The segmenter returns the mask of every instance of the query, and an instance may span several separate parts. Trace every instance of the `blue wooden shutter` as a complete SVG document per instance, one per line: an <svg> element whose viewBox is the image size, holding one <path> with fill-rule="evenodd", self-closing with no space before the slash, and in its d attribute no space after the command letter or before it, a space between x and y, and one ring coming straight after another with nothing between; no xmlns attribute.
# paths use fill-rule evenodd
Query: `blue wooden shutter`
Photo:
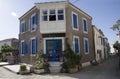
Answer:
<svg viewBox="0 0 120 79"><path fill-rule="evenodd" d="M85 40L85 52L88 53L88 40Z"/></svg>
<svg viewBox="0 0 120 79"><path fill-rule="evenodd" d="M32 54L36 54L37 52L37 41L38 40L34 39L32 41Z"/></svg>
<svg viewBox="0 0 120 79"><path fill-rule="evenodd" d="M25 42L21 42L23 43L20 45L22 45L21 48L21 54L25 54Z"/></svg>
<svg viewBox="0 0 120 79"><path fill-rule="evenodd" d="M87 32L87 26L85 18L83 21L84 25L84 31Z"/></svg>
<svg viewBox="0 0 120 79"><path fill-rule="evenodd" d="M78 38L74 38L75 44L75 53L79 53L79 45Z"/></svg>
<svg viewBox="0 0 120 79"><path fill-rule="evenodd" d="M73 14L73 26L76 30L78 28L77 19L77 15Z"/></svg>
<svg viewBox="0 0 120 79"><path fill-rule="evenodd" d="M35 39L35 53L37 53L37 39Z"/></svg>

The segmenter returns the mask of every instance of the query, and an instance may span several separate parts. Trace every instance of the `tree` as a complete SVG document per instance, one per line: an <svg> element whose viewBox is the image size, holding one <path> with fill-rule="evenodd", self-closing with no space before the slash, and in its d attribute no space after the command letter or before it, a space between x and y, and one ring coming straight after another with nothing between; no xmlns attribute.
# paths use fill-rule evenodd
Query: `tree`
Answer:
<svg viewBox="0 0 120 79"><path fill-rule="evenodd" d="M117 41L113 44L113 49L114 47L117 51L118 50L119 42Z"/></svg>
<svg viewBox="0 0 120 79"><path fill-rule="evenodd" d="M1 47L1 52L2 52L0 56L1 60L2 61L6 61L6 57L8 53L9 54L11 51L13 55L13 51L14 52L18 51L18 48L9 46L10 45L5 45Z"/></svg>
<svg viewBox="0 0 120 79"><path fill-rule="evenodd" d="M120 31L120 20L116 20L118 21L110 28L114 31L117 31L119 35Z"/></svg>
<svg viewBox="0 0 120 79"><path fill-rule="evenodd" d="M116 31L118 36L120 37L120 20L116 20L118 21L110 28L114 31ZM118 51L119 61L119 69L120 67L120 43L117 41L114 45L114 49L115 47ZM120 39L119 40L120 42Z"/></svg>

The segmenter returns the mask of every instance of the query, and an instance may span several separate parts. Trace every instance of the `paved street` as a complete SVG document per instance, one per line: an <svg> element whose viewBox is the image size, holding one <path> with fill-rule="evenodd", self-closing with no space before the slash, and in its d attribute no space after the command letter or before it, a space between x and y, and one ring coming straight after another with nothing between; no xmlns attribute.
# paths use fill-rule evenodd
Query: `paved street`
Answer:
<svg viewBox="0 0 120 79"><path fill-rule="evenodd" d="M118 58L116 57L111 57L110 59L103 63L97 66L90 66L82 70L81 72L73 74L60 73L54 74L53 73L44 75L38 75L34 74L28 75L18 75L7 70L2 67L0 67L0 79L120 79L120 70L118 70Z"/></svg>

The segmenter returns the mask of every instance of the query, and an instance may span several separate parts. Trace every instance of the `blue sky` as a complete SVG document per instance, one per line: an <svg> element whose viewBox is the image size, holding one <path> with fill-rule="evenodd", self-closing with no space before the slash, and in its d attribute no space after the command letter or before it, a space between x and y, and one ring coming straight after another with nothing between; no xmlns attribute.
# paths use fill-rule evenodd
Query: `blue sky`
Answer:
<svg viewBox="0 0 120 79"><path fill-rule="evenodd" d="M119 18L120 20L120 9L119 11L120 4L120 0L79 0L75 3L73 2L77 0L68 0L71 2L79 8L87 13L91 16L92 16L93 20L92 21L93 25L95 25L104 32L105 35L108 39L110 43L114 43L117 39L116 32L112 31L110 28ZM0 0L0 40L4 39L9 38L15 37L18 38L19 30L19 22L18 18L21 16L31 8L34 6L34 3L41 2L58 1L64 1L62 0Z"/></svg>

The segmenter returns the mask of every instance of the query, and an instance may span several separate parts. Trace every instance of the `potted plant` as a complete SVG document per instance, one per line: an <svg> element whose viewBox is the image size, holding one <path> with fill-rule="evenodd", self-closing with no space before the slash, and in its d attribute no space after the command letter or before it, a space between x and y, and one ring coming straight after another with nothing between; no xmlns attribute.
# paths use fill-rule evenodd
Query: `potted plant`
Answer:
<svg viewBox="0 0 120 79"><path fill-rule="evenodd" d="M66 61L62 64L62 68L61 71L64 72L73 73L77 72L82 68L81 61L82 56L81 55L74 52L71 48L68 42L67 41L66 39L66 45L67 49L66 49L64 54Z"/></svg>
<svg viewBox="0 0 120 79"><path fill-rule="evenodd" d="M34 67L36 67L34 69L34 73L39 74L43 74L45 72L44 67L44 63L39 61L37 61Z"/></svg>
<svg viewBox="0 0 120 79"><path fill-rule="evenodd" d="M24 75L24 74L28 74L31 73L27 70L26 65L22 65L24 64L20 65L20 67L19 74Z"/></svg>
<svg viewBox="0 0 120 79"><path fill-rule="evenodd" d="M49 64L47 63L45 58L47 57L42 53L38 53L36 56L37 61L36 62L34 65L31 69L31 71L32 71L37 74L42 74L48 72L50 72L49 68Z"/></svg>

